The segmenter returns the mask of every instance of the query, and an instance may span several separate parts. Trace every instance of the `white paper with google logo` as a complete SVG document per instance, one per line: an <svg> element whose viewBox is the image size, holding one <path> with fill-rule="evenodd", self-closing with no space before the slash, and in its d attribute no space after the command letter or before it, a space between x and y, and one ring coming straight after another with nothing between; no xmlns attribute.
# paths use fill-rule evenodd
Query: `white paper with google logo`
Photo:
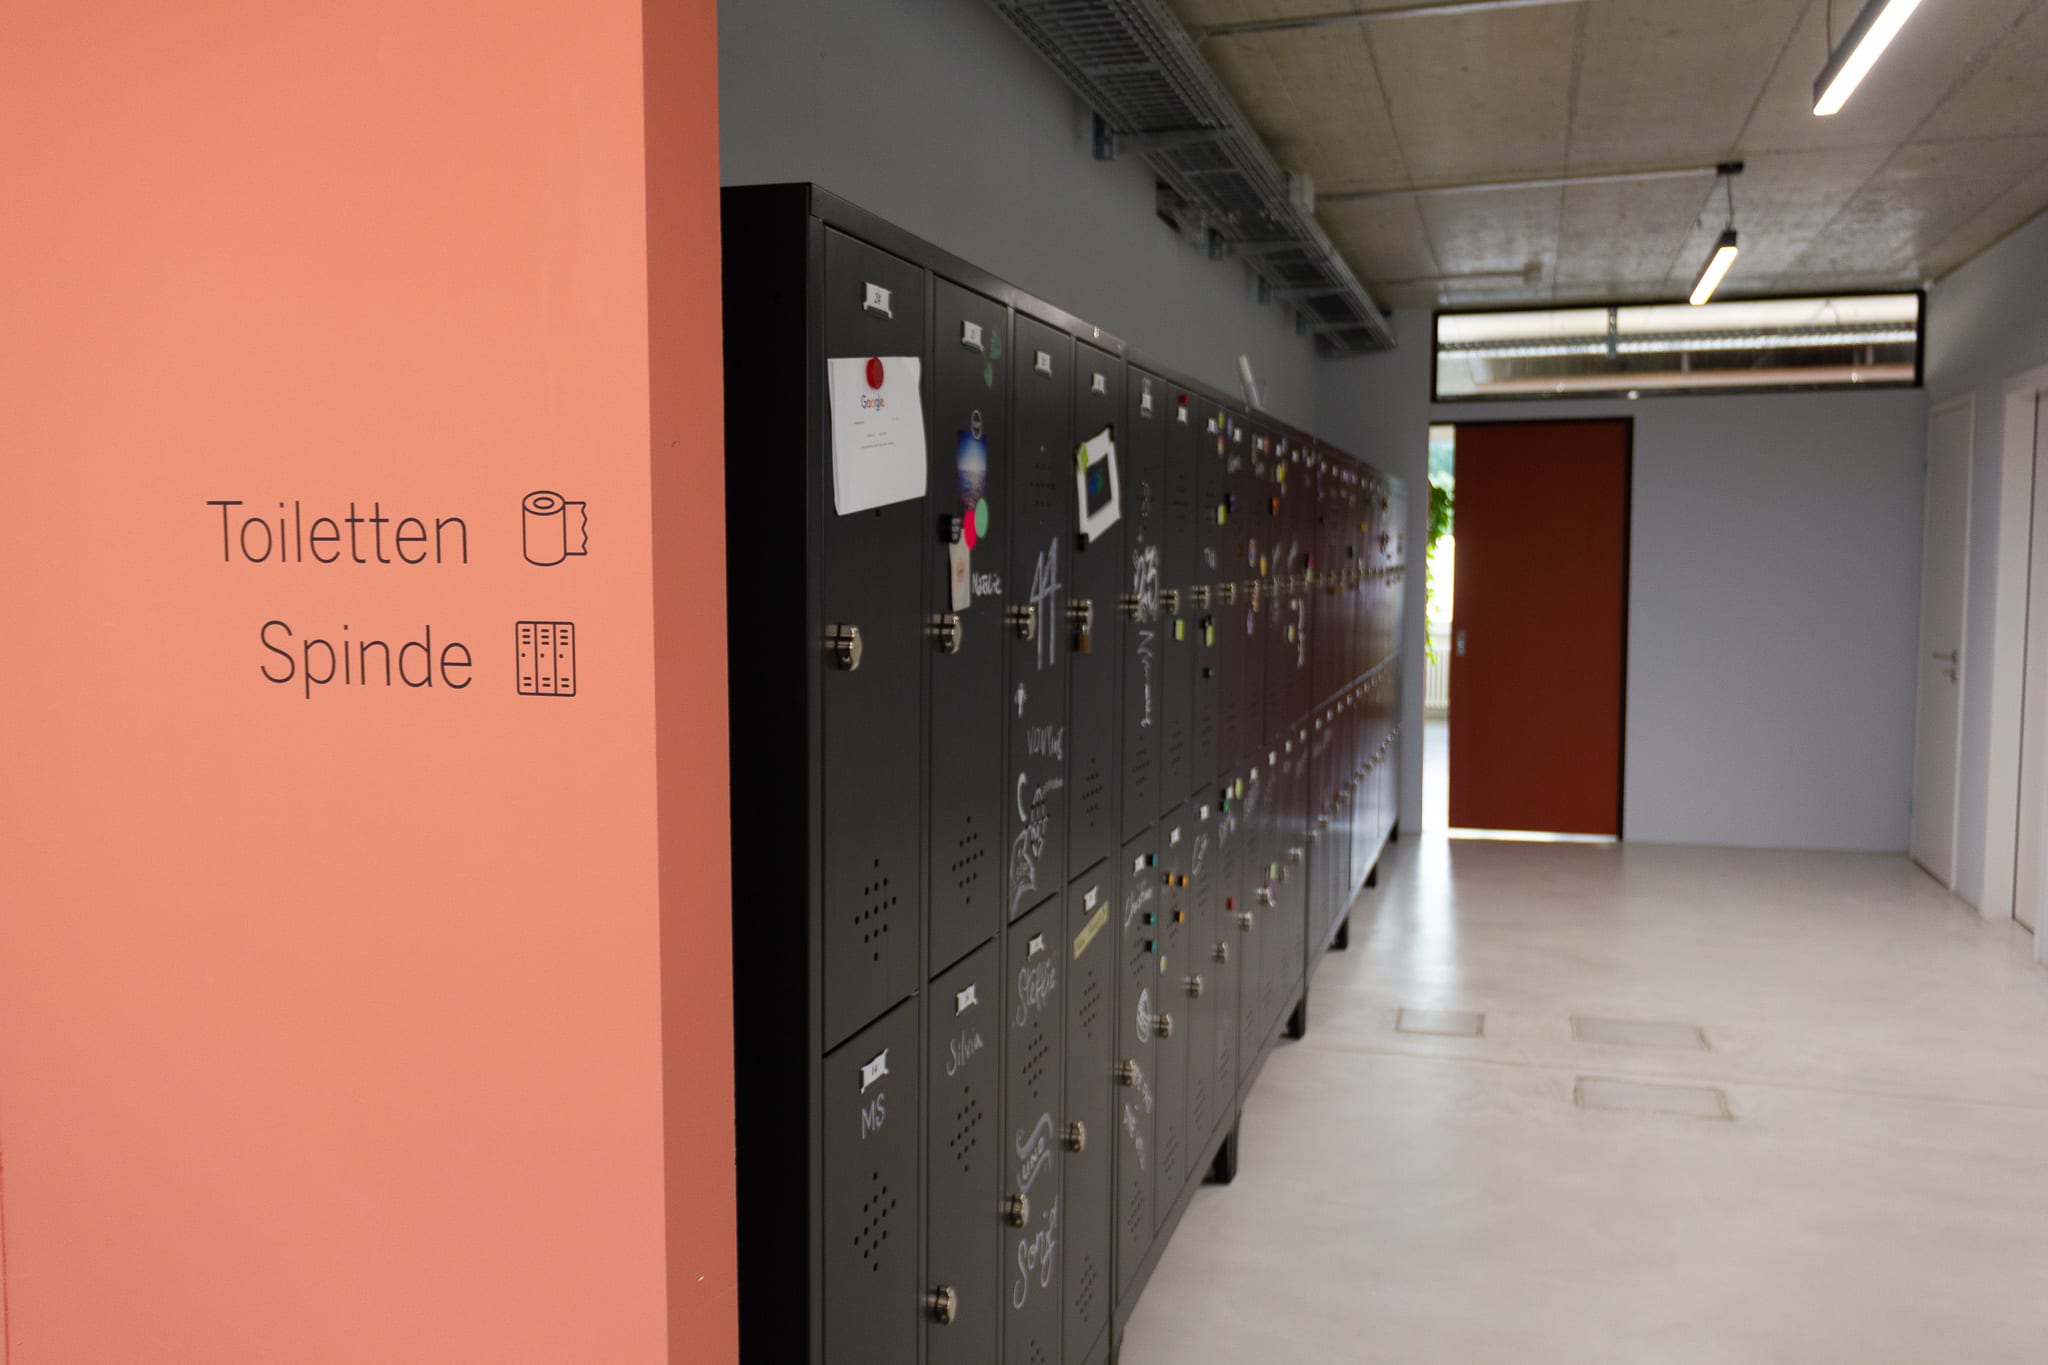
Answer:
<svg viewBox="0 0 2048 1365"><path fill-rule="evenodd" d="M842 516L923 496L926 490L927 460L920 388L921 362L917 357L828 358L828 391L830 408L835 511ZM878 366L880 383L872 383Z"/></svg>

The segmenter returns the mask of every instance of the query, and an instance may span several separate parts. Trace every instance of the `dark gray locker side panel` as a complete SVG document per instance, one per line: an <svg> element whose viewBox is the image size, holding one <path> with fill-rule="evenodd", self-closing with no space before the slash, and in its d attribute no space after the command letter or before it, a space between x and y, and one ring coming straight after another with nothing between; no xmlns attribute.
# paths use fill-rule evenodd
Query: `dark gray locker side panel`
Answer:
<svg viewBox="0 0 2048 1365"><path fill-rule="evenodd" d="M830 1048L915 990L919 973L919 828L922 656L920 559L923 500L912 500L841 516L833 509L829 413L825 437L822 594L826 629L858 629L857 667L840 667L821 650L822 698L824 1045ZM925 357L925 275L917 267L827 227L825 236L824 327L826 357Z"/></svg>
<svg viewBox="0 0 2048 1365"><path fill-rule="evenodd" d="M1169 642L1160 600L1164 577L1167 488L1165 453L1168 390L1162 381L1134 369L1129 372L1128 418L1123 453L1125 550L1119 612L1122 618L1122 839L1129 839L1151 823L1161 809L1162 755Z"/></svg>
<svg viewBox="0 0 2048 1365"><path fill-rule="evenodd" d="M930 967L945 967L1001 929L1002 916L1002 768L985 752L995 739L993 719L1002 708L1004 638L999 583L1009 531L988 515L1001 500L1009 465L1008 308L943 279L935 279L928 520L922 540L929 608L930 734L928 771ZM967 607L957 610L953 576L957 559L966 576Z"/></svg>
<svg viewBox="0 0 2048 1365"><path fill-rule="evenodd" d="M1000 1064L1004 1003L1000 980L1000 944L992 940L934 983L929 995L927 1051L926 1224L926 1280L948 1311L925 1313L927 1365L982 1365L996 1358L999 1343L1002 1240L1000 1211L1005 1148L1000 1117L1002 1074Z"/></svg>
<svg viewBox="0 0 2048 1365"><path fill-rule="evenodd" d="M1194 398L1183 390L1169 389L1165 436L1162 595L1160 616L1163 732L1160 748L1160 807L1167 808L1191 794L1197 782L1194 770L1193 707L1194 670L1198 633L1193 626L1192 588L1199 579L1199 541L1197 521L1199 434Z"/></svg>
<svg viewBox="0 0 2048 1365"><path fill-rule="evenodd" d="M1153 981L1153 1029L1157 1042L1155 1057L1155 1171L1153 1205L1156 1228L1163 1228L1187 1175L1187 1090L1188 1044L1185 982L1191 966L1189 912L1192 889L1189 873L1194 831L1182 808L1162 819L1159 831L1161 903L1159 917L1159 949Z"/></svg>
<svg viewBox="0 0 2048 1365"><path fill-rule="evenodd" d="M1004 1176L1003 1333L1005 1361L1059 1362L1063 1291L1062 1264L1067 1233L1062 1206L1060 1147L1063 1125L1063 907L1057 899L1024 916L1009 929L1006 996Z"/></svg>
<svg viewBox="0 0 2048 1365"><path fill-rule="evenodd" d="M1119 1298L1128 1292L1156 1231L1152 1204L1154 1180L1154 1132L1153 1073L1157 1042L1151 1026L1161 884L1154 832L1149 829L1125 845L1119 856L1118 985L1113 1044L1119 1083L1114 1096L1114 1145L1117 1153L1116 1241L1117 1287Z"/></svg>
<svg viewBox="0 0 2048 1365"><path fill-rule="evenodd" d="M1032 319L1018 314L1013 338L1014 418L1008 505L991 517L999 544L1007 534L1004 634L1007 660L1003 711L1009 730L1002 802L1004 815L1003 868L1007 916L1013 919L1060 892L1065 884L1067 812L1067 607L1075 499L1068 382L1072 360L1071 338Z"/></svg>
<svg viewBox="0 0 2048 1365"><path fill-rule="evenodd" d="M1069 763L1067 878L1075 878L1109 856L1118 842L1118 672L1122 618L1117 606L1123 580L1124 519L1120 517L1097 537L1075 536L1069 621L1061 624L1069 644L1070 706L1067 743ZM1083 342L1074 343L1074 419L1071 446L1075 449L1106 431L1117 445L1118 485L1124 507L1129 507L1130 492L1124 472L1124 366L1121 360Z"/></svg>
<svg viewBox="0 0 2048 1365"><path fill-rule="evenodd" d="M1114 936L1110 921L1116 906L1116 869L1107 861L1069 889L1065 943L1070 964L1066 990L1066 1112L1063 1183L1066 1219L1064 1357L1077 1363L1107 1327L1111 1311L1112 1177L1114 1144L1111 1137L1112 1035L1115 1025Z"/></svg>
<svg viewBox="0 0 2048 1365"><path fill-rule="evenodd" d="M826 1365L900 1365L915 1358L918 1329L918 1014L915 1000L906 1002L825 1058L821 1112L823 1136L824 1358Z"/></svg>

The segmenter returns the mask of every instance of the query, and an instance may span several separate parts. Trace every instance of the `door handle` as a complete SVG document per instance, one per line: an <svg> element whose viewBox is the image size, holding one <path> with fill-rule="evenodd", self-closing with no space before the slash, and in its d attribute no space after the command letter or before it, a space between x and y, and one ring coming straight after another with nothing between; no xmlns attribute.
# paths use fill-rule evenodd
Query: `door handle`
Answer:
<svg viewBox="0 0 2048 1365"><path fill-rule="evenodd" d="M1953 667L1959 666L1960 660L1960 648L1945 652L1935 652L1930 655L1935 660L1944 662Z"/></svg>

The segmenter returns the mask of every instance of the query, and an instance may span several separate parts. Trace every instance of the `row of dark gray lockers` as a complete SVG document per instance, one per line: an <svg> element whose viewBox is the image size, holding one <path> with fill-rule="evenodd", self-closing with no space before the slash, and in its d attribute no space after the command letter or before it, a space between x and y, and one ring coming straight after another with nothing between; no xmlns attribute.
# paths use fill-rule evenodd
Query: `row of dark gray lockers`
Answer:
<svg viewBox="0 0 2048 1365"><path fill-rule="evenodd" d="M759 1365L1090 1365L1110 1359L1137 1295L1197 1185L1235 1169L1237 1120L1260 1065L1282 1034L1306 1028L1308 978L1325 948L1336 944L1394 826L1404 509L1399 483L1313 438L1127 354L1122 342L809 185L727 190L724 248L741 1319L743 1358ZM918 407L926 470L890 464L908 404Z"/></svg>

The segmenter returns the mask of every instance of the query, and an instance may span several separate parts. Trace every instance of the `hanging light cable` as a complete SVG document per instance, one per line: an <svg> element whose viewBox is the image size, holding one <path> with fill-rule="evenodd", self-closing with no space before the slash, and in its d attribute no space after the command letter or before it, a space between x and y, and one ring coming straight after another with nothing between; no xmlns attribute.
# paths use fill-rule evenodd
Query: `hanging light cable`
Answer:
<svg viewBox="0 0 2048 1365"><path fill-rule="evenodd" d="M1727 223L1694 285L1688 300L1694 306L1701 306L1709 301L1733 265L1739 250L1732 196L1732 179L1744 169L1741 162L1722 163L1716 170L1727 192Z"/></svg>

